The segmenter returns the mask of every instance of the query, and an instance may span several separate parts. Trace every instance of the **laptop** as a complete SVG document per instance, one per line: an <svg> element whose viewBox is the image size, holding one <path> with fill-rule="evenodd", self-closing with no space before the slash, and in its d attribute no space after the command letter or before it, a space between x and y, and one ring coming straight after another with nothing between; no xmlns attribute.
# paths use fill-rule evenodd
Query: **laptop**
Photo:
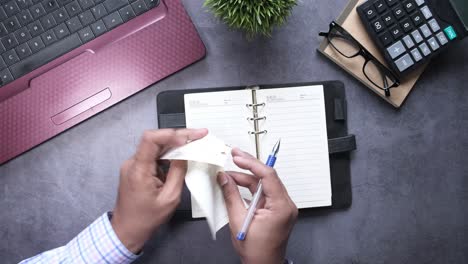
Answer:
<svg viewBox="0 0 468 264"><path fill-rule="evenodd" d="M160 80L203 58L205 54L205 47L180 0L0 0L0 165L13 158Z"/></svg>

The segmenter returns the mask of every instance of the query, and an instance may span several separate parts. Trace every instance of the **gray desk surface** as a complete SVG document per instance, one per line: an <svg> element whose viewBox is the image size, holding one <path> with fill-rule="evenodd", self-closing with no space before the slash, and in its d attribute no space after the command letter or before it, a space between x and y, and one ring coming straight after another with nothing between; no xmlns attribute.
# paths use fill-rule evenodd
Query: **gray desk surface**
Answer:
<svg viewBox="0 0 468 264"><path fill-rule="evenodd" d="M314 51L321 40L316 33L328 29L328 23L338 15L347 0L304 0L295 9L287 25L275 32L272 38L247 42L241 33L229 30L202 8L202 1L183 0L207 47L208 55L204 60L134 96L20 157L0 167L0 263L13 263L48 249L63 245L104 212L113 208L120 164L132 154L141 133L146 129L157 127L155 94L164 90L248 84L330 80L342 80L345 84L349 102L350 132L358 135L358 150L353 154L352 171L353 205L349 210L332 212L318 211L302 215L295 228L289 242L288 255L299 263L468 263L468 106L468 57L467 40L454 46L452 50L439 57L424 74L402 109L396 111ZM138 263L238 263L226 229L221 230L217 241L212 241L205 221L175 223L159 231Z"/></svg>

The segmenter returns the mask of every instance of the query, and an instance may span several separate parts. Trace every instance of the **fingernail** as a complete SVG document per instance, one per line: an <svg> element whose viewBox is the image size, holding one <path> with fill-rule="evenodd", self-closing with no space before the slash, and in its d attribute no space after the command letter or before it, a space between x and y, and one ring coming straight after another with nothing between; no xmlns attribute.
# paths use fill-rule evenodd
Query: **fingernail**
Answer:
<svg viewBox="0 0 468 264"><path fill-rule="evenodd" d="M227 175L223 172L218 172L217 179L218 183L221 187L227 184L228 182L228 180Z"/></svg>

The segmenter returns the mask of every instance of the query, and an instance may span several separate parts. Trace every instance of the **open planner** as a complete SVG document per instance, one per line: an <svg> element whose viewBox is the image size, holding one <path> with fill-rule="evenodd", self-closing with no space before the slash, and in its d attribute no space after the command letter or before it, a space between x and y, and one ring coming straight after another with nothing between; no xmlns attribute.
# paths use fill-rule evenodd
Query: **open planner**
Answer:
<svg viewBox="0 0 468 264"><path fill-rule="evenodd" d="M337 81L313 83L278 84L264 85L210 88L181 90L170 90L159 93L157 97L158 128L206 127L215 136L230 146L240 148L265 162L277 140L281 138L281 146L275 168L287 189L290 196L299 208L312 208L323 207L340 209L349 207L352 202L350 168L350 152L356 148L355 135L349 135L347 127L347 110L344 84ZM184 187L182 199L175 216L183 218L202 217L199 209L194 202L188 189ZM228 170L240 170L231 161L223 169ZM242 196L249 197L250 193L241 187Z"/></svg>
<svg viewBox="0 0 468 264"><path fill-rule="evenodd" d="M331 187L325 109L323 86L300 86L287 89L268 89L262 90L257 87L241 90L186 94L184 98L185 106L186 126L190 128L208 128L211 133L224 140L225 144L245 150L262 161L266 160L277 140L281 138L281 147L275 167L290 196L299 208L331 206ZM192 217L198 217L202 216L192 198ZM242 171L231 162L226 165L225 170ZM244 196L248 196L245 190L242 190Z"/></svg>

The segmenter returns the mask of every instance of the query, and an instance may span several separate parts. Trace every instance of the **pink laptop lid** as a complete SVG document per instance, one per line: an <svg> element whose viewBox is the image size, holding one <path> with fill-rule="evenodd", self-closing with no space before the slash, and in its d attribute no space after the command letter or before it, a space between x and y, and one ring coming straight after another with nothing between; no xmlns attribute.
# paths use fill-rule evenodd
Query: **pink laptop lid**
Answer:
<svg viewBox="0 0 468 264"><path fill-rule="evenodd" d="M137 92L199 60L205 56L205 47L180 0L162 0L159 6L107 33L17 80L0 88L0 164L5 162L96 114Z"/></svg>

